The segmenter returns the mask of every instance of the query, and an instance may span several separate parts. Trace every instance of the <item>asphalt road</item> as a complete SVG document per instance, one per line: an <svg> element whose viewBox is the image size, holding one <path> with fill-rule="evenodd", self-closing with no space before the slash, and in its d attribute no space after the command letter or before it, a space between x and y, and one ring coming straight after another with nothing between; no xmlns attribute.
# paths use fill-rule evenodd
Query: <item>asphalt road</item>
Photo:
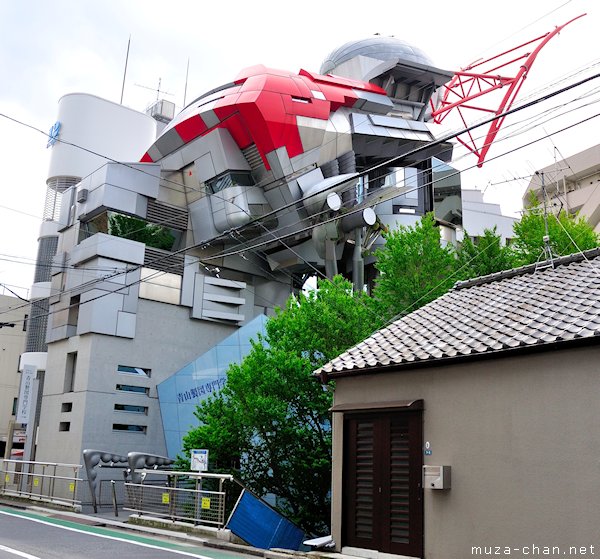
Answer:
<svg viewBox="0 0 600 559"><path fill-rule="evenodd" d="M4 507L0 507L0 559L174 559L178 556L183 557L195 557L207 559L244 559L244 555L154 537L142 536L125 531L84 525L69 521L51 518L43 515Z"/></svg>

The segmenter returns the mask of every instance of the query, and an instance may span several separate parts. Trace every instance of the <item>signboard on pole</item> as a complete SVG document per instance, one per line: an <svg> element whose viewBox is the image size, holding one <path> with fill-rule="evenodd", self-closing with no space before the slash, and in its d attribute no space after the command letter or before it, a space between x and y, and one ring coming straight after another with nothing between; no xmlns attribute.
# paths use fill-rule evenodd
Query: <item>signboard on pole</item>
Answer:
<svg viewBox="0 0 600 559"><path fill-rule="evenodd" d="M35 406L35 402L33 402L33 382L37 374L37 367L30 365L24 365L21 380L16 418L15 422L26 424L29 422L30 416L32 411Z"/></svg>
<svg viewBox="0 0 600 559"><path fill-rule="evenodd" d="M192 471L208 471L208 449L191 449L191 465L190 467Z"/></svg>

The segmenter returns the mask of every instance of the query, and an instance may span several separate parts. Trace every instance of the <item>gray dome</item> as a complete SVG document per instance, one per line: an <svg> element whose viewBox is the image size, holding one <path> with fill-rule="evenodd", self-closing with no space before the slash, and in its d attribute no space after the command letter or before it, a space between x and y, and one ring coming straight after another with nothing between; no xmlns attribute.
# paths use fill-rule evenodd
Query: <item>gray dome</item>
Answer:
<svg viewBox="0 0 600 559"><path fill-rule="evenodd" d="M393 60L399 60L421 64L429 66L433 66L432 61L422 50L394 37L376 36L348 42L333 51L326 57L321 66L320 71L322 75L332 73L336 67L345 62L360 55L382 61Z"/></svg>

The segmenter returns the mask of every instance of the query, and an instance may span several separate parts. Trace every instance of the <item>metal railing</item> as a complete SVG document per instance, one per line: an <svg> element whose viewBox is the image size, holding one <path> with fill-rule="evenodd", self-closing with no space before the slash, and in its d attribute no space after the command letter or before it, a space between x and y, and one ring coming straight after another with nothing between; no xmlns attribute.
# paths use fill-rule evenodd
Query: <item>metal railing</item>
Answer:
<svg viewBox="0 0 600 559"><path fill-rule="evenodd" d="M233 476L226 474L212 474L200 472L182 472L151 470L135 470L140 474L142 479L141 483L125 482L125 504L123 509L140 515L155 516L176 521L190 522L196 525L205 525L221 528L225 525L225 512L226 494L224 486L224 481L233 481Z"/></svg>
<svg viewBox="0 0 600 559"><path fill-rule="evenodd" d="M23 498L69 506L75 509L79 508L81 504L77 498L77 487L79 480L79 472L82 466L74 464L12 460L0 460L0 495Z"/></svg>

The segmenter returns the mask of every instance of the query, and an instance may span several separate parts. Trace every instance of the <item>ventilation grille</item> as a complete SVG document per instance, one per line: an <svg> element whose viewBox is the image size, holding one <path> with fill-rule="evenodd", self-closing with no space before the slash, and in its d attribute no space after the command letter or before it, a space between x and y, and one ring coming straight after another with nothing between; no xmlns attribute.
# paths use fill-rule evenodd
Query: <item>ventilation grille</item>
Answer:
<svg viewBox="0 0 600 559"><path fill-rule="evenodd" d="M188 227L188 210L177 207L168 205L153 199L148 201L146 220L155 224L161 225L167 228L185 231Z"/></svg>
<svg viewBox="0 0 600 559"><path fill-rule="evenodd" d="M179 275L183 275L184 265L184 254L173 254L169 252L146 246L145 250L144 267L165 272Z"/></svg>
<svg viewBox="0 0 600 559"><path fill-rule="evenodd" d="M77 177L60 176L52 178L47 181L47 188L43 216L44 220L58 220L60 213L60 204L61 198L60 194L72 186L76 185L81 179Z"/></svg>
<svg viewBox="0 0 600 559"><path fill-rule="evenodd" d="M46 338L47 322L48 318L49 304L48 299L41 299L32 302L30 316L28 321L25 348L25 352L47 352Z"/></svg>
<svg viewBox="0 0 600 559"><path fill-rule="evenodd" d="M252 145L242 150L242 152L245 158L253 171L262 168L263 164L263 161L259 153L256 145L252 143Z"/></svg>
<svg viewBox="0 0 600 559"><path fill-rule="evenodd" d="M38 246L36 265L34 277L34 283L51 281L51 272L53 257L56 255L58 242L58 236L40 238Z"/></svg>
<svg viewBox="0 0 600 559"><path fill-rule="evenodd" d="M59 176L48 179L46 183L49 189L51 189L60 193L64 192L67 189L75 185L81 181L81 177L65 176Z"/></svg>

